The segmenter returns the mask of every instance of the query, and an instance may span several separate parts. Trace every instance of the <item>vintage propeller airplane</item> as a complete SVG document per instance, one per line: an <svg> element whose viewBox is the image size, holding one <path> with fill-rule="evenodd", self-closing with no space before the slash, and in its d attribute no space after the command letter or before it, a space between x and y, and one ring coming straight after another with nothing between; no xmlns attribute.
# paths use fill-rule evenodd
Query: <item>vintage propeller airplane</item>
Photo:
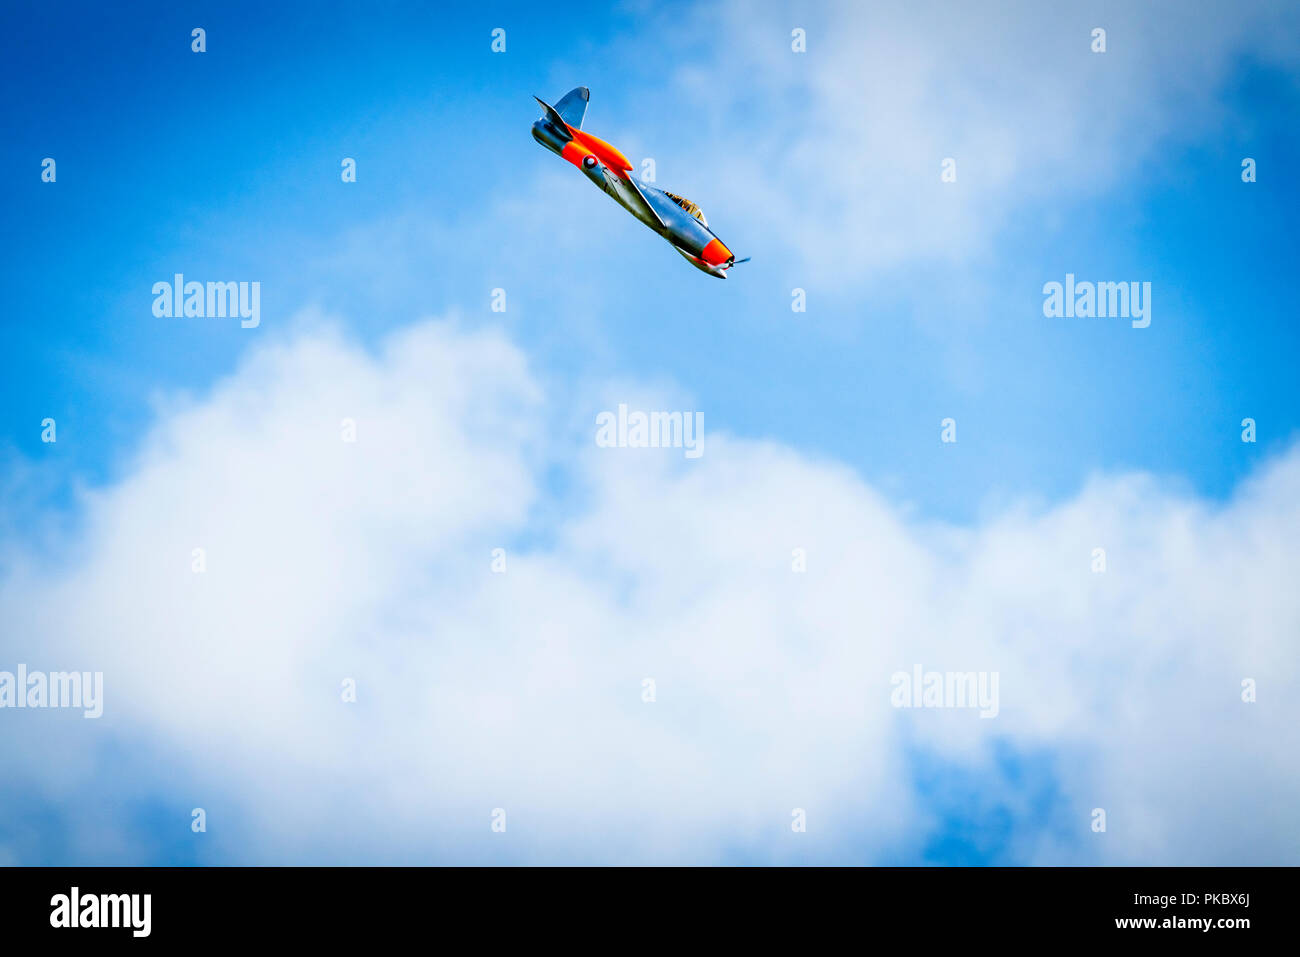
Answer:
<svg viewBox="0 0 1300 957"><path fill-rule="evenodd" d="M590 96L588 88L578 87L567 93L554 107L534 96L545 112L532 126L532 136L541 144L577 167L591 180L639 220L666 239L688 262L710 275L725 279L729 268L749 258L738 260L713 232L699 206L681 196L661 190L630 175L632 165L617 148L581 129Z"/></svg>

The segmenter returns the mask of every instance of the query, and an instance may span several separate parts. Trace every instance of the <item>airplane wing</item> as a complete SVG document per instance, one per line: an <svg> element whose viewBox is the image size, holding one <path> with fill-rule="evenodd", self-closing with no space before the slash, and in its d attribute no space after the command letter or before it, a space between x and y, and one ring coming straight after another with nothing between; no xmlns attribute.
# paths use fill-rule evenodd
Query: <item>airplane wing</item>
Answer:
<svg viewBox="0 0 1300 957"><path fill-rule="evenodd" d="M624 182L630 185L633 196L633 201L645 211L649 212L654 221L658 223L662 229L668 226L650 203L634 177L628 175L621 178Z"/></svg>

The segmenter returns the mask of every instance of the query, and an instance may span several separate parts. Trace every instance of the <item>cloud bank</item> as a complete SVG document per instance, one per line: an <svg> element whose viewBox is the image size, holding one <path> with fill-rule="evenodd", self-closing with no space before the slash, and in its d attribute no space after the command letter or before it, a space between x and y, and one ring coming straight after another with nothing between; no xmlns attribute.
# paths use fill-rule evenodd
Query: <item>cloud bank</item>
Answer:
<svg viewBox="0 0 1300 957"><path fill-rule="evenodd" d="M1208 503L1145 475L1100 476L1059 506L1007 509L970 528L923 523L839 464L711 430L697 461L676 450L596 448L595 414L622 401L680 409L674 398L606 383L575 400L546 393L505 334L432 319L399 330L368 351L322 320L251 352L238 371L203 396L169 400L118 481L83 496L78 534L51 556L14 539L3 544L1 667L104 671L104 717L49 711L0 711L11 815L0 841L10 862L132 863L176 858L180 846L200 862L872 862L933 860L937 832L1019 824L993 857L1023 863L1300 863L1300 760L1294 747L1300 598L1289 579L1300 562L1300 452L1267 463L1224 505ZM1000 713L892 707L890 676L914 667L1000 674ZM190 833L193 807L207 810L208 832ZM490 830L493 809L506 810L506 833ZM806 811L807 833L791 831L793 809ZM1106 833L1091 830L1093 809L1106 809ZM1258 701L1242 702L1242 680L1256 681ZM344 680L355 681L356 703L341 700Z"/></svg>
<svg viewBox="0 0 1300 957"><path fill-rule="evenodd" d="M660 157L659 171L691 196L707 188L732 234L782 241L799 264L797 275L823 283L879 276L901 266L983 263L1002 229L1026 221L1040 238L1062 231L1061 212L1103 195L1126 179L1155 175L1176 148L1205 138L1253 140L1230 108L1234 72L1244 61L1284 72L1290 84L1300 63L1300 9L1285 1L1190 5L1176 2L1088 4L1085 8L1016 0L994 4L910 2L834 3L809 7L732 2L694 7L685 25L678 10L663 14L661 33L683 39L694 63L675 71L672 95L693 122L672 127L679 149ZM941 163L955 161L955 182L941 181ZM1093 52L1095 28L1105 30L1106 51ZM795 29L803 30L804 53L791 50ZM1236 177L1235 163L1221 175Z"/></svg>

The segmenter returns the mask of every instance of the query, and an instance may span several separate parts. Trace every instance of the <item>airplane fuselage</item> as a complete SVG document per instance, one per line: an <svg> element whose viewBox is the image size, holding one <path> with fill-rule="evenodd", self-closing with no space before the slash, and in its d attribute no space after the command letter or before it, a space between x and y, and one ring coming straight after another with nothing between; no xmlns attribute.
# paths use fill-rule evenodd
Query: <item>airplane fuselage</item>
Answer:
<svg viewBox="0 0 1300 957"><path fill-rule="evenodd" d="M667 240L688 262L705 272L719 278L726 278L726 271L734 262L734 256L708 226L701 214L695 215L666 192L633 176L630 162L612 145L553 116L544 116L533 124L532 135L536 141L575 166L589 179L641 222Z"/></svg>

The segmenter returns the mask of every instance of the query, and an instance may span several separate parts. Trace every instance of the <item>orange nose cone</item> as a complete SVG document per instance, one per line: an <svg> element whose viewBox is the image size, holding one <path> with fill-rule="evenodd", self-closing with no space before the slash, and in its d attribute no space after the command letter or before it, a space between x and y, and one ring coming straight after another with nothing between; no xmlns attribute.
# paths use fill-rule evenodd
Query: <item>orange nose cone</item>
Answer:
<svg viewBox="0 0 1300 957"><path fill-rule="evenodd" d="M720 265L733 258L733 254L720 240L716 239L711 240L701 253L701 258L710 265Z"/></svg>

